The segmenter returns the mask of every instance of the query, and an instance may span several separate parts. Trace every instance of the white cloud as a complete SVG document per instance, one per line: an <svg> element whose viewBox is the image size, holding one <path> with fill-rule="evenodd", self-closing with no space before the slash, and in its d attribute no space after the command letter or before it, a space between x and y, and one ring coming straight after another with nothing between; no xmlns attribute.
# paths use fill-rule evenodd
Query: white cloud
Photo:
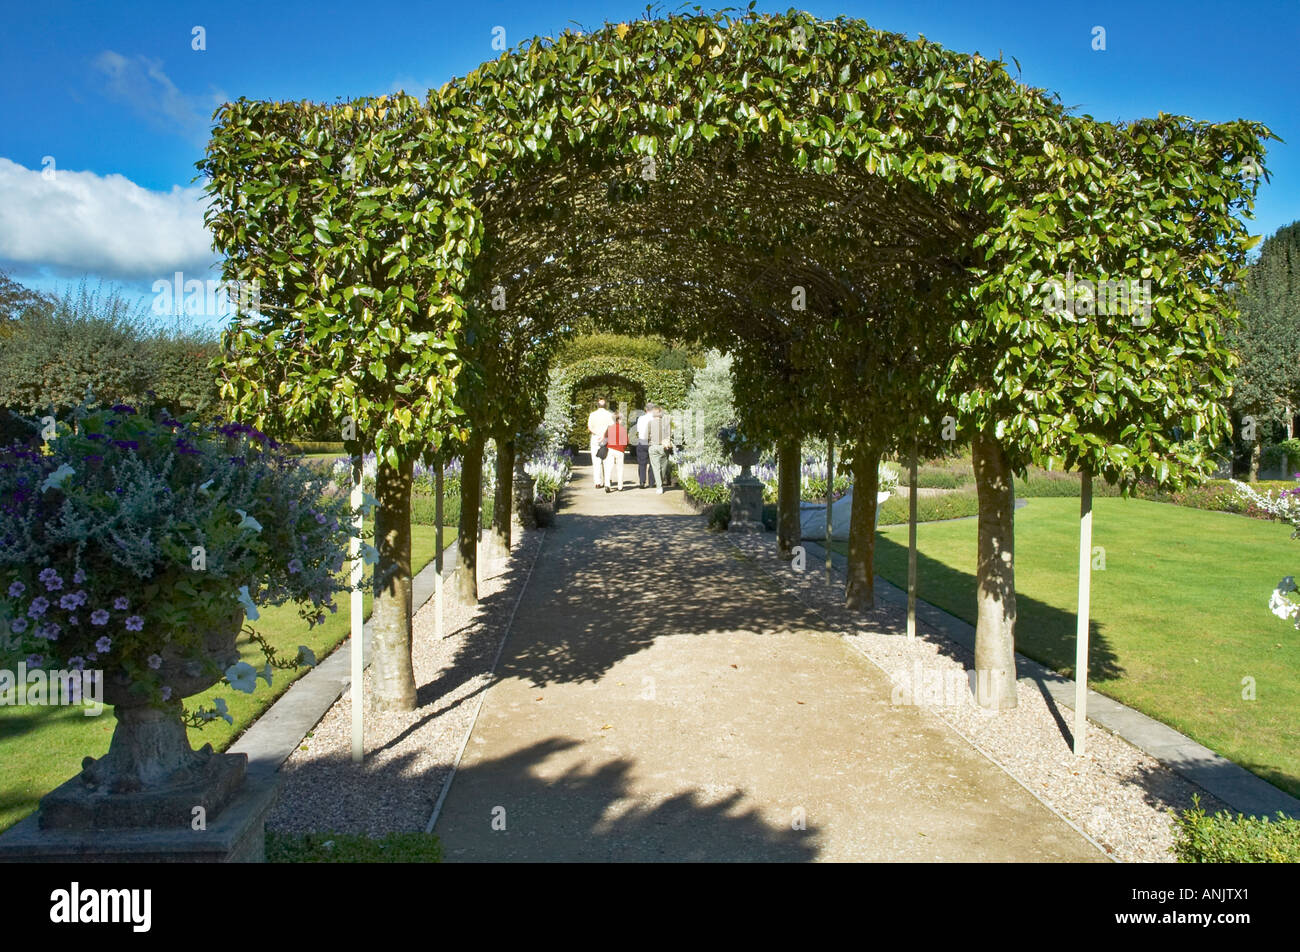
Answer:
<svg viewBox="0 0 1300 952"><path fill-rule="evenodd" d="M162 68L162 62L140 55L130 58L111 50L104 50L92 62L92 66L105 80L103 90L110 98L124 103L157 127L182 134L197 141L204 141L208 136L212 111L227 98L220 90L213 89L207 96L191 96L181 91Z"/></svg>
<svg viewBox="0 0 1300 952"><path fill-rule="evenodd" d="M205 276L220 259L211 248L211 237L202 220L207 198L201 186L173 186L170 192L150 191L117 174L101 176L94 173L55 169L52 179L0 156L0 258L35 268L46 268L67 274L88 273L110 279L127 280L169 278L177 270Z"/></svg>

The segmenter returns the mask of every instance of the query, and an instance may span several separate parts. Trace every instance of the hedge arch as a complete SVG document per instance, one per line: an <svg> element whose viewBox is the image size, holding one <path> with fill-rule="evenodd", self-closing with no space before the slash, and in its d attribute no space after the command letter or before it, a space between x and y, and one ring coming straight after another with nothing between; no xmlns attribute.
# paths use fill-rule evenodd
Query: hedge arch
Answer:
<svg viewBox="0 0 1300 952"><path fill-rule="evenodd" d="M1225 287L1238 279L1251 241L1236 213L1251 208L1269 129L1247 120L1213 124L1166 115L1119 125L1068 114L1058 101L1013 79L1002 63L871 29L860 20L750 13L673 16L530 41L418 100L400 95L330 105L238 101L222 107L205 162L212 202L207 216L229 280L260 281L262 308L227 332L224 393L254 419L328 412L358 421L360 445L380 451L381 578L409 579L409 534L400 530L410 461L432 448L520 427L544 396L553 347L584 319L599 314L616 330L681 337L736 353L756 426L788 441L811 429L843 434L852 465L870 474L883 447L925 431L932 437L946 414L974 447L981 499L976 665L985 706L1014 705L1011 472L1045 456L1110 480L1178 483L1207 469L1180 440L1225 432L1228 418L1217 397L1232 361L1222 330L1236 315ZM1150 319L1042 307L1043 282L1068 275L1153 281ZM413 681L390 691L387 658L399 634L378 643L379 691L398 705L413 703ZM870 533L851 553L850 596L870 595ZM473 597L473 532L462 523L463 579ZM377 594L377 628L399 623Z"/></svg>
<svg viewBox="0 0 1300 952"><path fill-rule="evenodd" d="M547 390L547 421L556 421L560 418L553 408L560 406L567 408L565 417L569 424L561 429L565 434L582 412L573 400L576 390L589 381L605 378L616 378L628 381L641 389L646 399L672 410L684 406L687 390L687 374L683 371L657 368L648 361L616 354L607 354L585 358L568 365L552 369Z"/></svg>

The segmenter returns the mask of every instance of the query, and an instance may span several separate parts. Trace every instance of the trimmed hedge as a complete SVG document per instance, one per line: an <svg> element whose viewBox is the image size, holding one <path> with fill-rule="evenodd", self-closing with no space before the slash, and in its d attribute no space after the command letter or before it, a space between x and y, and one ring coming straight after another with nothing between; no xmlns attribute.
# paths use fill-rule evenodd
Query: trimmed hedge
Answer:
<svg viewBox="0 0 1300 952"><path fill-rule="evenodd" d="M300 442L289 442L284 445L289 452L305 455L313 454L332 453L342 456L346 455L343 442L304 441Z"/></svg>
<svg viewBox="0 0 1300 952"><path fill-rule="evenodd" d="M1176 819L1174 827L1175 842L1172 849L1180 863L1300 863L1300 820L1291 819L1280 813L1274 820L1222 811L1208 818L1199 803L1199 797L1193 797L1193 809L1185 811Z"/></svg>
<svg viewBox="0 0 1300 952"><path fill-rule="evenodd" d="M978 500L973 489L936 496L928 496L918 495L917 506L917 522L930 522L978 515ZM884 526L888 525L907 524L909 517L909 505L907 497L894 496L880 505L879 525Z"/></svg>

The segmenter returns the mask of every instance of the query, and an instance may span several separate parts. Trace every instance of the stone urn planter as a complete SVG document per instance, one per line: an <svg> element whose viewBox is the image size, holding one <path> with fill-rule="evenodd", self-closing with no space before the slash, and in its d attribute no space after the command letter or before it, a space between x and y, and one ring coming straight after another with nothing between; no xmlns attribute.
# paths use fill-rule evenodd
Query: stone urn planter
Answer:
<svg viewBox="0 0 1300 952"><path fill-rule="evenodd" d="M247 755L215 754L210 743L195 751L190 745L182 715L182 699L205 691L220 681L226 669L240 659L235 643L243 621L242 608L203 636L204 659L187 659L169 646L160 652L159 676L173 691L168 700L159 705L146 693L135 691L130 676L118 668L103 672L104 702L113 705L116 723L108 753L99 758L84 758L81 773L42 799L39 817L41 829L110 829L191 826L196 805L213 818L237 791L245 775Z"/></svg>
<svg viewBox="0 0 1300 952"><path fill-rule="evenodd" d="M113 706L114 728L106 754L83 759L81 771L40 800L40 810L0 835L0 860L81 862L162 861L218 862L255 860L261 856L265 818L278 789L277 761L257 749L251 770L248 755L191 748L186 727L230 716L223 697L187 714L181 701L228 680L230 689L252 694L259 677L270 683L273 671L315 665L311 646L301 645L292 661L263 636L254 638L267 659L262 670L241 661L235 647L245 619L257 623L257 604L296 604L309 624L322 623L341 590L352 510L348 499L331 490L331 477L283 452L277 443L247 423L207 423L156 404L101 406L91 395L49 427L39 453L20 441L0 449L0 537L19 542L0 547L0 615L29 671L40 669L52 677L80 673L84 685L71 703L87 702L87 716L102 715L104 702ZM88 738L100 750L99 723L87 721ZM140 499L149 499L148 518L141 518Z"/></svg>
<svg viewBox="0 0 1300 952"><path fill-rule="evenodd" d="M743 532L762 531L763 483L751 473L751 468L759 462L761 454L757 448L734 449L731 455L734 464L742 467L742 472L732 483L731 490L729 531Z"/></svg>

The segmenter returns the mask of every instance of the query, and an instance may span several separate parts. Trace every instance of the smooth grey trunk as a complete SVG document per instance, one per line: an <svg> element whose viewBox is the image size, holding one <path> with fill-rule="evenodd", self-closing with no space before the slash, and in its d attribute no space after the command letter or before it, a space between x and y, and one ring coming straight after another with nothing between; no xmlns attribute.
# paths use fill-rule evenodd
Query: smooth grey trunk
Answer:
<svg viewBox="0 0 1300 952"><path fill-rule="evenodd" d="M381 458L376 473L376 497L379 504L375 511L376 548L380 552L374 575L374 597L371 616L371 667L373 683L372 705L376 711L411 711L416 707L416 688L411 657L412 641L411 502L414 460L406 459L394 468Z"/></svg>
<svg viewBox="0 0 1300 952"><path fill-rule="evenodd" d="M793 559L793 548L801 542L800 504L801 498L801 448L799 440L786 440L778 443L778 501L777 540L780 557L784 560Z"/></svg>
<svg viewBox="0 0 1300 952"><path fill-rule="evenodd" d="M461 601L466 604L478 604L477 568L478 560L479 514L481 500L484 438L478 431L472 431L462 457L461 496L461 508L458 533L459 561L455 574L454 590Z"/></svg>
<svg viewBox="0 0 1300 952"><path fill-rule="evenodd" d="M496 482L491 530L493 558L508 558L511 546L511 523L514 483L515 447L513 435L506 432L495 437L497 447L495 471Z"/></svg>
<svg viewBox="0 0 1300 952"><path fill-rule="evenodd" d="M977 608L975 663L977 674L977 703L993 711L1017 707L1015 652L1016 602L1014 584L1014 487L1009 461L1001 444L991 434L978 432L973 439L973 465L978 499Z"/></svg>
<svg viewBox="0 0 1300 952"><path fill-rule="evenodd" d="M853 609L870 609L874 607L874 555L877 503L879 480L878 468L881 455L881 446L861 442L855 447L852 467L853 481L845 599L846 607Z"/></svg>

